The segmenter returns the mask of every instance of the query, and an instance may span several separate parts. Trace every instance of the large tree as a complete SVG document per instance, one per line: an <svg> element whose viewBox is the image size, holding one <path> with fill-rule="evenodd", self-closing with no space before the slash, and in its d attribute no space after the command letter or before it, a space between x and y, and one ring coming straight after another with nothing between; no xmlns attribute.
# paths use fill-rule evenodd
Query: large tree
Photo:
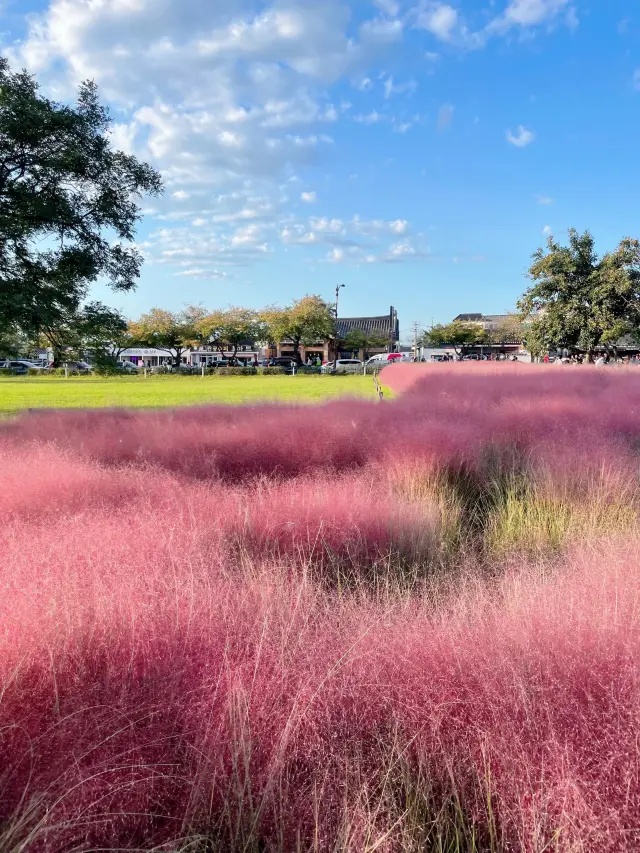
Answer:
<svg viewBox="0 0 640 853"><path fill-rule="evenodd" d="M66 360L77 358L84 358L85 354L89 354L99 361L111 352L114 340L127 331L127 322L119 312L99 302L91 302L78 309L59 313L55 323L42 325L39 334L39 343L53 350L53 366L58 366Z"/></svg>
<svg viewBox="0 0 640 853"><path fill-rule="evenodd" d="M162 191L162 179L154 169L134 157L112 149L109 132L111 121L107 110L99 103L96 85L89 81L80 86L76 106L61 105L42 96L34 79L26 71L11 73L7 60L0 57L0 329L16 325L26 331L39 333L78 311L92 282L103 276L115 290L127 291L134 288L143 258L132 243L140 216L138 201L144 192L155 196Z"/></svg>
<svg viewBox="0 0 640 853"><path fill-rule="evenodd" d="M283 309L273 307L262 312L262 318L265 322L270 340L280 343L287 341L292 343L294 357L301 365L300 345L309 346L334 337L336 329L334 308L318 295L307 295Z"/></svg>
<svg viewBox="0 0 640 853"><path fill-rule="evenodd" d="M581 234L572 228L569 232L569 246L562 246L549 236L546 251L541 248L534 254L529 276L534 282L517 303L523 317L531 320L531 331L527 338L535 341L538 348L559 347L584 350L592 361L594 350L600 346L614 347L621 336L627 333L636 334L640 326L640 241L628 238L623 239L615 250L599 257L595 250L594 239L588 231Z"/></svg>
<svg viewBox="0 0 640 853"><path fill-rule="evenodd" d="M239 348L244 342L264 341L267 335L266 325L258 312L247 308L233 307L218 310L198 316L202 309L192 307L186 310L191 312L194 319L194 325L200 343L212 346L222 354L229 353L235 358Z"/></svg>
<svg viewBox="0 0 640 853"><path fill-rule="evenodd" d="M132 336L139 344L169 353L172 358L174 368L179 369L182 362L182 356L184 352L198 342L199 336L194 324L194 317L189 309L179 313L175 313L159 308L154 308L147 313L142 315L139 320L130 324L129 330Z"/></svg>
<svg viewBox="0 0 640 853"><path fill-rule="evenodd" d="M454 321L448 324L439 324L426 331L421 342L424 346L433 347L451 346L459 356L466 348L488 343L489 339L488 335L481 325L472 322Z"/></svg>
<svg viewBox="0 0 640 853"><path fill-rule="evenodd" d="M367 360L371 349L378 349L386 347L389 343L389 338L382 335L377 335L373 333L367 333L358 329L351 329L340 343L340 347L344 350L358 353L362 352L364 360Z"/></svg>

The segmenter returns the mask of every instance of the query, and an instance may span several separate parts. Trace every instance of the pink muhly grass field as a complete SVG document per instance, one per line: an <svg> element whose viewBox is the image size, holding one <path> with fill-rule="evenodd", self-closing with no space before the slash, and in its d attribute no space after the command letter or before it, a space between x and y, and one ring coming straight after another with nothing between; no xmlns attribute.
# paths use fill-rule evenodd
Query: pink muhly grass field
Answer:
<svg viewBox="0 0 640 853"><path fill-rule="evenodd" d="M3 426L0 435L0 543L0 850L327 851L612 851L640 849L640 616L639 581L640 535L633 529L570 541L554 552L493 554L486 532L527 484L544 482L545 494L582 504L598 485L597 500L638 507L640 376L629 373L436 365L392 404L337 403L312 410L271 407L190 410L172 413L80 412L33 415Z"/></svg>

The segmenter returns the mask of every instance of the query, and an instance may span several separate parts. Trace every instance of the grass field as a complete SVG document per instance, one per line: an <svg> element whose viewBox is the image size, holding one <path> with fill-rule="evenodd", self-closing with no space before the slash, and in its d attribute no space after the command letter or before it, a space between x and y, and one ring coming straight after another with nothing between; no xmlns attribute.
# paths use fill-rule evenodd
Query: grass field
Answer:
<svg viewBox="0 0 640 853"><path fill-rule="evenodd" d="M275 401L312 403L343 396L374 399L374 384L371 376L286 376L169 377L136 378L134 377L102 378L16 378L0 380L0 412L7 414L31 408L84 408L107 407L152 408L210 404L239 404L257 401Z"/></svg>
<svg viewBox="0 0 640 853"><path fill-rule="evenodd" d="M383 378L398 394L392 404L340 399L324 406L174 406L191 381L117 382L116 389L164 391L165 410L58 410L6 417L0 429L0 853L490 853L638 853L640 844L640 374L594 369L465 364L435 367L393 366ZM362 379L194 380L192 386L244 394L249 390L300 389L366 389ZM4 386L56 390L55 382ZM95 382L60 386L88 390Z"/></svg>

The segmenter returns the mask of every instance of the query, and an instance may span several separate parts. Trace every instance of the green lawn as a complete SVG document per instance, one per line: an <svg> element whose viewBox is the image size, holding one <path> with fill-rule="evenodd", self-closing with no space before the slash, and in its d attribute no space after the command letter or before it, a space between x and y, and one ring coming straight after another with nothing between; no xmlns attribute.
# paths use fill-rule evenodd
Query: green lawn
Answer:
<svg viewBox="0 0 640 853"><path fill-rule="evenodd" d="M238 404L259 401L318 402L343 395L375 400L374 385L372 376L317 376L161 377L145 378L129 377L107 378L80 377L67 379L18 377L0 380L0 412L5 414L31 408L143 407L167 407L216 403L225 404Z"/></svg>

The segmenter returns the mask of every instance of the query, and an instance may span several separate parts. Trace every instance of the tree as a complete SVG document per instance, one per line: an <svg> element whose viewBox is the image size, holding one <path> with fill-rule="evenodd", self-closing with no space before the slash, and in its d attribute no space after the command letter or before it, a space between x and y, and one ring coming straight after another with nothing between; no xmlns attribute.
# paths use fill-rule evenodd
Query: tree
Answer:
<svg viewBox="0 0 640 853"><path fill-rule="evenodd" d="M0 358L16 357L29 351L32 347L32 342L16 325L0 329Z"/></svg>
<svg viewBox="0 0 640 853"><path fill-rule="evenodd" d="M599 258L595 250L593 236L586 230L582 235L572 228L569 232L569 246L562 246L549 236L546 250L541 248L534 254L529 276L534 283L523 295L517 304L522 317L531 321L531 330L528 336L539 348L560 347L585 351L591 361L598 345L613 349L620 337L627 333L635 333L640 327L640 241L629 238L623 239L615 250Z"/></svg>
<svg viewBox="0 0 640 853"><path fill-rule="evenodd" d="M301 345L308 346L324 341L335 336L335 317L333 308L318 295L308 295L293 302L291 306L281 309L274 307L266 309L262 314L270 340L280 343L284 341L290 341L293 346L293 353L298 365L302 363L299 349Z"/></svg>
<svg viewBox="0 0 640 853"><path fill-rule="evenodd" d="M179 369L182 362L182 353L198 342L198 334L194 326L194 318L188 309L182 312L175 313L159 308L154 308L149 312L141 316L139 320L130 324L129 330L133 338L139 343L148 347L168 352L172 357L175 369Z"/></svg>
<svg viewBox="0 0 640 853"><path fill-rule="evenodd" d="M235 359L239 348L245 341L263 341L267 335L266 325L257 311L238 307L231 307L197 316L202 309L192 307L188 309L194 317L194 326L200 343L212 345L222 354L230 352Z"/></svg>
<svg viewBox="0 0 640 853"><path fill-rule="evenodd" d="M82 323L81 332L84 350L92 355L95 361L99 363L111 362L118 360L122 351L135 343L129 332L127 321L120 312L98 302L94 302L85 306L82 312L81 319Z"/></svg>
<svg viewBox="0 0 640 853"><path fill-rule="evenodd" d="M389 343L389 339L381 335L368 334L361 330L352 328L341 342L342 349L353 352L358 352L362 351L364 359L368 359L370 350L375 348L377 349L386 347Z"/></svg>
<svg viewBox="0 0 640 853"><path fill-rule="evenodd" d="M425 333L421 342L423 346L437 347L446 346L452 347L459 356L466 348L487 343L489 339L486 331L478 324L459 321L454 321L446 325L438 324Z"/></svg>
<svg viewBox="0 0 640 853"><path fill-rule="evenodd" d="M91 302L76 311L69 311L59 314L55 324L46 323L41 327L39 335L40 343L52 349L54 366L58 366L69 358L82 357L89 352L99 360L101 356L105 357L111 350L114 338L126 331L127 327L126 321L119 312L99 302Z"/></svg>
<svg viewBox="0 0 640 853"><path fill-rule="evenodd" d="M527 324L519 314L506 314L488 333L488 338L491 343L495 345L522 343L526 337Z"/></svg>
<svg viewBox="0 0 640 853"><path fill-rule="evenodd" d="M12 74L6 59L0 57L0 328L17 324L23 331L37 333L63 322L80 309L91 282L104 275L114 290L133 290L143 260L135 247L124 245L134 239L136 223L142 218L137 202L143 193L157 195L163 190L159 173L134 157L111 149L109 133L111 121L108 113L99 103L96 85L90 81L80 85L77 106L63 106L41 96L36 81L25 71Z"/></svg>

